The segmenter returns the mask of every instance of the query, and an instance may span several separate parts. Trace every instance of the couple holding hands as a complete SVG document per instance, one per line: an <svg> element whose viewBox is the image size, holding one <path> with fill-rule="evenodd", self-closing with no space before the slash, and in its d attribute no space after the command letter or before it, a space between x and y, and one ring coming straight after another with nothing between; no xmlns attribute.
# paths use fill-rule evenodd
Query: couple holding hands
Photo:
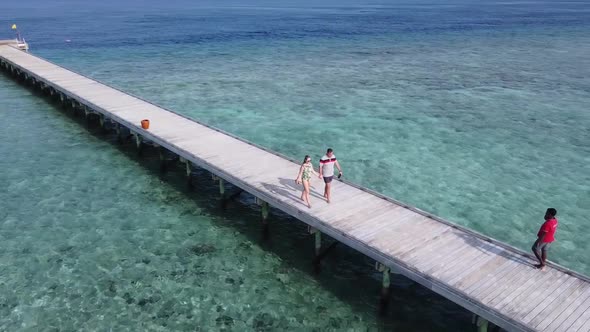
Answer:
<svg viewBox="0 0 590 332"><path fill-rule="evenodd" d="M339 172L338 179L343 175L342 170L331 148L329 148L324 156L320 160L319 173L314 171L310 155L306 155L299 171L296 181L297 184L303 184L303 191L300 199L305 202L309 208L311 208L310 199L310 182L312 174L321 178L323 178L325 185L324 196L329 204L330 202L330 189L334 174L334 165L338 168Z"/></svg>

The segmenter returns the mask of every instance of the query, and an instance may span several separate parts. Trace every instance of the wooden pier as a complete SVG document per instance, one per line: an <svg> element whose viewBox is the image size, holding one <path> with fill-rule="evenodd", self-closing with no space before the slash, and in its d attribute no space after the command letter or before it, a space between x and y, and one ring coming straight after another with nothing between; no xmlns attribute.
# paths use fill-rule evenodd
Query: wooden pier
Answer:
<svg viewBox="0 0 590 332"><path fill-rule="evenodd" d="M321 247L321 234L325 234L375 260L376 266L383 274L383 297L387 300L390 272L400 273L474 313L477 331L485 331L493 324L507 331L547 331L590 332L590 278L549 262L546 271L535 270L531 257L525 252L374 192L343 181L333 181L334 202L328 204L321 200L323 183L312 178L312 198L314 205L310 210L299 200L300 190L293 181L300 164L274 152L141 99L8 45L0 45L0 68L22 83L47 92L69 106L83 110L86 115L97 117L102 125L109 124L114 131L129 130L139 147L147 140L177 156L186 164L188 176L193 166L203 168L218 178L221 192L228 182L255 196L262 206L263 220L268 216L269 206L280 210L308 224L315 238L317 253ZM142 119L150 119L149 129L143 130L140 123Z"/></svg>
<svg viewBox="0 0 590 332"><path fill-rule="evenodd" d="M6 45L14 47L21 50L27 51L29 48L28 44L23 40L22 41L17 39L14 39L10 40L0 40L0 46Z"/></svg>

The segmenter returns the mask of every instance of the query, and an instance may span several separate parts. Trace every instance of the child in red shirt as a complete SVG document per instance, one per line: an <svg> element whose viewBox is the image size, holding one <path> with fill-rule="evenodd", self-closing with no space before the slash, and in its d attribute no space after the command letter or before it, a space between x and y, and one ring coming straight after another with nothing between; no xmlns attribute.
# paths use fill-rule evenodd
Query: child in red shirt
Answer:
<svg viewBox="0 0 590 332"><path fill-rule="evenodd" d="M538 260L540 264L535 265L536 268L543 270L546 262L547 252L551 245L554 240L554 235L558 225L558 221L555 217L557 212L555 208L548 208L544 217L545 221L537 234L538 238L533 245L532 250Z"/></svg>

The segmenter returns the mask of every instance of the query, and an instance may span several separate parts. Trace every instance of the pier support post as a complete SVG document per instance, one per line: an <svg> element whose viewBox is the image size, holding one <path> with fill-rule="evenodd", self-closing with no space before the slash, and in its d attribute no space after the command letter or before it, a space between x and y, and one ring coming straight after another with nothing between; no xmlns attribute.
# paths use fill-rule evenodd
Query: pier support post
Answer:
<svg viewBox="0 0 590 332"><path fill-rule="evenodd" d="M103 114L99 114L99 122L101 130L102 133L106 133L106 120L104 115Z"/></svg>
<svg viewBox="0 0 590 332"><path fill-rule="evenodd" d="M85 122L87 127L90 127L90 121L91 123L90 117L92 112L87 108L89 107L83 106L84 110Z"/></svg>
<svg viewBox="0 0 590 332"><path fill-rule="evenodd" d="M218 178L219 182L219 189L220 195L222 199L225 197L225 187L224 180L222 178Z"/></svg>
<svg viewBox="0 0 590 332"><path fill-rule="evenodd" d="M322 244L321 235L322 235L320 231L312 227L309 227L308 232L309 230L309 233L314 235L314 256L313 261L314 273L319 274L321 270L321 254Z"/></svg>
<svg viewBox="0 0 590 332"><path fill-rule="evenodd" d="M192 170L192 166L190 161L186 160L185 161L185 166L186 176L189 177L191 176Z"/></svg>
<svg viewBox="0 0 590 332"><path fill-rule="evenodd" d="M115 126L115 130L117 142L118 144L122 144L123 143L123 139L121 131L121 125L118 123L116 123Z"/></svg>
<svg viewBox="0 0 590 332"><path fill-rule="evenodd" d="M261 208L261 212L263 228L263 238L268 240L269 236L269 225L268 221L269 211L269 205L267 202L263 202Z"/></svg>
<svg viewBox="0 0 590 332"><path fill-rule="evenodd" d="M317 257L319 256L321 252L322 244L321 235L322 235L320 231L316 230L315 235L314 233L315 241L315 256Z"/></svg>
<svg viewBox="0 0 590 332"><path fill-rule="evenodd" d="M314 258L312 262L314 269L314 273L319 274L321 271L321 262L334 248L341 243L337 241L331 241L333 242L326 246L322 245L322 235L321 231L313 227L308 226L308 232L314 236Z"/></svg>
<svg viewBox="0 0 590 332"><path fill-rule="evenodd" d="M162 147L158 147L160 164L160 168L159 170L161 174L162 174L166 173L167 169L166 150Z"/></svg>
<svg viewBox="0 0 590 332"><path fill-rule="evenodd" d="M488 330L489 322L485 319L479 316L476 316L476 321L477 331L480 332L487 332Z"/></svg>
<svg viewBox="0 0 590 332"><path fill-rule="evenodd" d="M380 272L382 272L382 285L379 304L379 315L385 315L389 304L390 294L390 268L378 262L377 262L375 268Z"/></svg>
<svg viewBox="0 0 590 332"><path fill-rule="evenodd" d="M267 224L269 213L269 204L266 202L262 202L261 210L262 222L265 224Z"/></svg>
<svg viewBox="0 0 590 332"><path fill-rule="evenodd" d="M261 206L261 214L262 226L263 226L262 230L263 240L267 240L269 237L269 225L268 221L269 213L269 204L263 200L257 197L255 199L257 204Z"/></svg>
<svg viewBox="0 0 590 332"><path fill-rule="evenodd" d="M323 256L321 252L322 246L322 235L320 231L310 226L308 226L308 233L314 236L314 257L312 263L313 261L314 272L318 275L321 269L321 260L322 256Z"/></svg>
<svg viewBox="0 0 590 332"><path fill-rule="evenodd" d="M191 177L192 171L192 165L190 161L185 159L181 157L179 157L180 161L185 163L185 169L187 181L187 185L189 189L193 189L194 187L192 181L192 175Z"/></svg>
<svg viewBox="0 0 590 332"><path fill-rule="evenodd" d="M143 146L142 137L137 133L133 133L133 137L134 136L137 149L137 153L139 157L140 156L143 154Z"/></svg>
<svg viewBox="0 0 590 332"><path fill-rule="evenodd" d="M72 100L71 106L72 114L74 117L78 117L81 113L81 111L84 111L85 114L84 108L86 107L79 103L74 100Z"/></svg>
<svg viewBox="0 0 590 332"><path fill-rule="evenodd" d="M140 147L142 143L141 140L141 136L135 133L134 134L135 141L136 143L136 147L138 148Z"/></svg>

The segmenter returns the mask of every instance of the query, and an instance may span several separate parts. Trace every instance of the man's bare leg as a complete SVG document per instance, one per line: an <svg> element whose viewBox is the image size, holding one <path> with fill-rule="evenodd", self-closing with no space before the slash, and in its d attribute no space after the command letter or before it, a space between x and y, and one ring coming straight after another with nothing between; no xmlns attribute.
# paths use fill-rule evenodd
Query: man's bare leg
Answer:
<svg viewBox="0 0 590 332"><path fill-rule="evenodd" d="M532 248L532 250L534 254L539 262L539 264L536 264L535 267L537 268L541 268L545 265L544 264L542 257L539 253L537 247L537 243L536 241Z"/></svg>
<svg viewBox="0 0 590 332"><path fill-rule="evenodd" d="M546 250L542 250L542 254L541 256L542 260L540 269L543 270L544 270L544 269L546 265L546 261L547 255Z"/></svg>

